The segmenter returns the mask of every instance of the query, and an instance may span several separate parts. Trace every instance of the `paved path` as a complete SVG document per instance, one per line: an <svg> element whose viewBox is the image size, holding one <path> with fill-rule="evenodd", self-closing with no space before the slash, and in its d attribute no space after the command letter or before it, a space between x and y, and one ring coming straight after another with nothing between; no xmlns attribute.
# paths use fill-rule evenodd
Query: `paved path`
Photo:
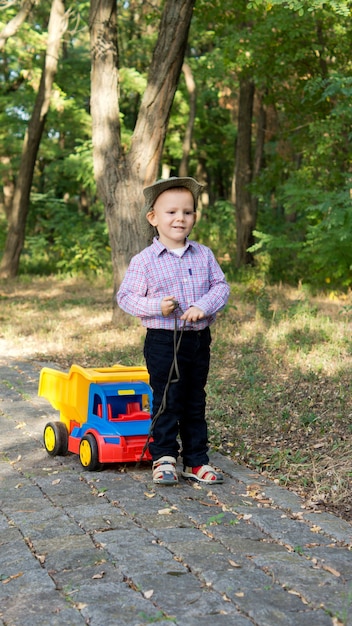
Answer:
<svg viewBox="0 0 352 626"><path fill-rule="evenodd" d="M292 493L217 454L211 460L226 473L226 483L212 487L197 487L184 481L174 487L156 487L152 484L150 467L111 467L100 473L83 471L76 456L49 458L42 444L43 427L55 414L49 403L37 397L38 375L43 364L0 360L0 626L139 626L155 623L159 625L203 626L336 626L352 624L352 525L330 514L312 512L302 507L302 501Z"/></svg>

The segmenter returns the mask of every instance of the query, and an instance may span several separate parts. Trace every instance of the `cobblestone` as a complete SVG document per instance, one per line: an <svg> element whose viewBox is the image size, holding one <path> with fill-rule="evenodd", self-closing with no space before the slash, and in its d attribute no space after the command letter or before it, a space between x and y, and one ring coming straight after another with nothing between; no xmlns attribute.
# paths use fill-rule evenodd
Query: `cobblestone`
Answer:
<svg viewBox="0 0 352 626"><path fill-rule="evenodd" d="M45 423L58 416L49 403L37 396L39 372L44 363L0 359L0 626L142 626L153 623L163 626L198 626L200 619L205 626L352 626L352 525L330 514L315 512L307 508L297 495L214 452L211 461L225 473L225 484L212 487L195 485L181 480L177 486L165 487L152 485L150 465L107 466L103 472L84 472L77 456L49 457L41 441Z"/></svg>

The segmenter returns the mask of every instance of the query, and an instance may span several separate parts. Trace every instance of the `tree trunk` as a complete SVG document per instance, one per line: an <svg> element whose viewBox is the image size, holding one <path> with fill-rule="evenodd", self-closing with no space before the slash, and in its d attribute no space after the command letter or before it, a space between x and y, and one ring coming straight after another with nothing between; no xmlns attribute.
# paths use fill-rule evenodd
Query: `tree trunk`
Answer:
<svg viewBox="0 0 352 626"><path fill-rule="evenodd" d="M252 177L251 141L252 135L252 123L254 92L255 91L254 84L250 79L245 78L240 80L240 86L237 141L236 148L235 171L233 197L232 199L236 208L236 227L237 231L236 240L237 245L236 250L236 266L240 267L244 265L253 263L253 255L247 250L254 242L252 233L255 227L256 219L251 200L251 195L249 187Z"/></svg>
<svg viewBox="0 0 352 626"><path fill-rule="evenodd" d="M9 225L4 252L0 267L0 278L14 278L18 272L20 256L23 248L25 234L26 220L28 212L30 192L33 178L34 168L47 113L49 108L52 87L57 68L61 37L67 26L67 18L63 0L53 0L50 15L48 29L48 38L43 69L38 92L32 114L24 139L19 170L15 186L9 220Z"/></svg>
<svg viewBox="0 0 352 626"><path fill-rule="evenodd" d="M267 122L266 110L263 102L263 98L262 94L257 94L256 129L255 150L252 171L252 181L255 181L264 166L264 153L265 137ZM251 194L251 213L253 220L253 230L255 229L258 212L258 199L257 195Z"/></svg>
<svg viewBox="0 0 352 626"><path fill-rule="evenodd" d="M194 123L196 114L196 86L190 66L184 62L183 67L182 67L189 96L189 103L190 109L183 145L182 159L179 168L179 176L188 176L188 164L191 147Z"/></svg>
<svg viewBox="0 0 352 626"><path fill-rule="evenodd" d="M147 244L144 232L140 227L140 213L144 203L142 189L157 177L171 108L183 61L195 0L166 0L160 23L158 38L151 62L146 89L141 104L129 151L125 152L121 144L119 118L118 93L118 52L116 26L116 0L91 0L90 23L92 64L91 109L93 128L93 152L95 175L99 194L104 203L112 253L114 293L120 284L132 256L139 252ZM121 315L115 304L113 315L115 321Z"/></svg>

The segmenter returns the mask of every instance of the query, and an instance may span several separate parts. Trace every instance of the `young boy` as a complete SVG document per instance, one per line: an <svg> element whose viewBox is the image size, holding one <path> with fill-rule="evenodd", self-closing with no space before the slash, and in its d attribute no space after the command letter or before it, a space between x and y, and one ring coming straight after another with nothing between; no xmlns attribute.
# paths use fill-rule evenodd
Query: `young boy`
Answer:
<svg viewBox="0 0 352 626"><path fill-rule="evenodd" d="M223 482L223 476L208 464L207 425L205 417L205 389L209 368L211 336L209 326L215 321L216 313L225 306L229 295L229 286L211 250L205 246L187 239L195 223L198 197L202 187L195 179L188 177L174 177L164 180L160 180L143 190L146 202L142 213L156 234L151 245L133 257L117 295L118 304L125 311L140 318L141 322L147 329L144 347L144 354L153 392L153 417L157 413L163 402L165 389L168 385L165 406L155 423L149 448L153 461L153 482L160 484L176 484L178 480L176 469L176 461L179 451L177 437L179 432L182 444L183 468L182 477L202 483L211 484ZM175 323L177 327L177 339L180 343L175 364ZM169 374L174 363L173 379L168 387Z"/></svg>

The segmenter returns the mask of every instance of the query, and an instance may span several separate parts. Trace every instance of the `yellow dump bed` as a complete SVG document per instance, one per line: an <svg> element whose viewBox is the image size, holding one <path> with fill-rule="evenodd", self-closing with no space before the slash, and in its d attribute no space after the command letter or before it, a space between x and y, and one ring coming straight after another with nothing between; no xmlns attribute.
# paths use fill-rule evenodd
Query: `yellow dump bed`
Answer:
<svg viewBox="0 0 352 626"><path fill-rule="evenodd" d="M69 431L70 421L73 420L80 424L86 422L88 413L89 387L91 383L101 383L124 382L141 381L149 384L149 375L146 367L128 367L121 365L115 365L109 368L84 368L78 365L73 364L68 373L49 368L42 368L39 381L38 395L44 397L49 400L55 410L60 411L60 420L64 422Z"/></svg>

